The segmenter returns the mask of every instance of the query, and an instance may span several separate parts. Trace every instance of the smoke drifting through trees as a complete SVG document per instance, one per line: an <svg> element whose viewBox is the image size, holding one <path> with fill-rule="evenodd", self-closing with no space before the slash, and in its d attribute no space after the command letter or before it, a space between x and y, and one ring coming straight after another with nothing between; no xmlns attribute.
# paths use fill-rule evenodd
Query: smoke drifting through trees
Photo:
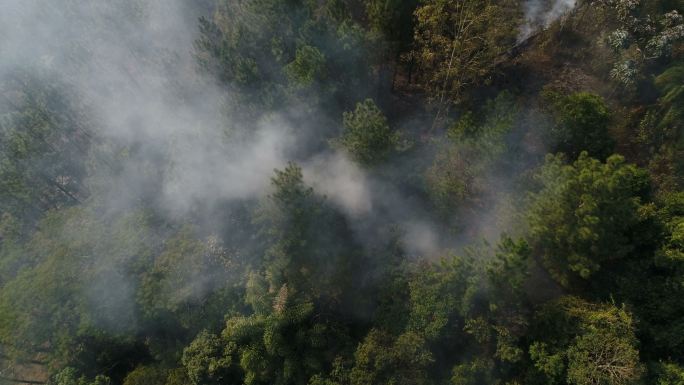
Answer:
<svg viewBox="0 0 684 385"><path fill-rule="evenodd" d="M246 119L232 115L227 108L235 94L218 85L216 79L198 71L194 45L198 37L197 18L206 15L210 7L181 1L129 1L119 3L96 1L84 5L77 1L46 4L39 1L10 1L1 17L3 26L1 74L3 78L17 77L19 73L51 79L72 90L73 103L83 106L89 120L87 128L95 138L87 151L92 155L91 174L84 183L95 198L98 211L116 216L146 205L159 208L170 218L190 217L212 234L211 225L220 222L218 207L265 197L270 191L270 180L274 169L282 169L292 160L303 166L304 180L348 215L359 241L373 248L391 239L375 230L389 224L396 224L398 234L407 251L416 256L435 257L447 247L462 247L464 239L476 239L481 235L496 238L500 232L492 216L493 209L456 215L459 227L470 229L465 237L438 225L423 202L408 195L390 180L370 175L341 150L331 150L318 146L321 129L298 120L298 111L310 107L293 104ZM105 313L114 318L105 323L119 327L128 321L121 315L131 314L132 290L126 277L113 262L102 261L104 274L92 288L92 304L106 303L118 310ZM385 166L394 175L406 174L408 164L390 163ZM423 163L434 155L431 151L407 162ZM67 239L79 238L77 227L63 236ZM227 234L235 230L222 223L219 230ZM486 233L478 233L479 223L487 223ZM339 121L339 117L329 116L317 120ZM183 286L166 290L187 290Z"/></svg>
<svg viewBox="0 0 684 385"><path fill-rule="evenodd" d="M288 161L296 160L304 167L305 179L318 193L326 195L354 220L368 223L358 227L359 239L375 243L372 223L398 222L412 251L423 254L439 251L437 232L424 213L422 223L415 214L422 210L403 197L401 192L383 182L375 182L342 152L328 153L308 147L316 127L293 127L290 117L303 106L289 105L280 113L269 113L250 120L242 120L226 113L225 102L234 96L218 87L214 79L198 73L192 44L197 37L197 17L206 11L199 6L178 1L122 2L95 1L84 5L78 2L46 3L35 1L11 1L1 16L6 33L2 39L2 78L38 75L58 82L73 90L74 103L83 106L89 119L87 129L95 138L87 149L96 163L91 165L89 178L84 183L92 195L97 211L116 217L146 205L162 209L169 218L191 217L207 231L238 232L224 224L212 231L211 225L222 221L216 209L231 202L252 201L269 193L272 170L285 168ZM100 327L126 329L135 323L132 305L135 300L131 282L116 261L98 261L101 273L89 289L90 304L95 312L102 312ZM174 297L189 289L202 290L189 296L201 298L204 285L188 287L182 285L163 288ZM63 239L74 240L87 235L76 223L64 229ZM226 276L187 276L188 280L224 281ZM210 288L220 283L209 282Z"/></svg>
<svg viewBox="0 0 684 385"><path fill-rule="evenodd" d="M157 194L156 200L172 215L182 215L197 209L209 213L215 205L232 200L247 200L267 194L272 170L283 167L292 159L304 166L305 178L318 193L326 195L357 221L360 214L373 219L407 224L400 229L406 234L418 254L432 254L446 245L421 207L387 182L374 181L342 152L326 154L305 146L315 141L309 136L320 135L315 127L292 127L290 116L303 105L287 105L281 113L269 113L252 120L243 120L226 114L224 104L232 95L215 85L215 80L198 73L192 43L197 37L197 17L206 11L199 5L192 5L177 1L126 2L117 4L102 1L83 6L77 2L49 5L33 1L10 2L2 23L9 32L3 39L3 76L13 76L18 69L27 69L61 81L75 90L75 97L85 105L91 119L89 128L104 139L103 150L96 143L91 151L104 153L102 157L117 156L115 147L136 149L115 171L99 167L92 178L106 183L98 193L107 194L104 204L114 210L126 211L150 193Z"/></svg>
<svg viewBox="0 0 684 385"><path fill-rule="evenodd" d="M529 0L524 3L525 17L525 21L520 30L518 41L523 41L535 32L541 28L545 28L574 9L577 0L555 0L551 1L545 0Z"/></svg>
<svg viewBox="0 0 684 385"><path fill-rule="evenodd" d="M363 0L363 5L345 1L224 0L29 1L8 0L0 18L0 363L43 362L54 385L295 384L321 385L547 383L626 383L678 375L678 330L682 203L677 190L678 123L677 70L653 67L663 98L619 100L605 92L609 69L586 69L609 56L595 32L565 31L558 21L574 17L575 1L479 2ZM523 48L529 54L508 61L507 52L538 29L545 36ZM676 10L668 13L667 37L678 31ZM637 127L659 133L634 135L639 141L618 136ZM569 80L559 68L569 65L583 76ZM654 277L646 291L633 286L641 276ZM671 309L663 312L648 305L660 296ZM649 174L665 180L657 190L652 194ZM605 18L610 29L617 24L610 12L587 17ZM649 171L626 162L616 151L625 153ZM629 108L635 116L615 118ZM663 148L660 159L646 155ZM678 53L675 39L667 47Z"/></svg>

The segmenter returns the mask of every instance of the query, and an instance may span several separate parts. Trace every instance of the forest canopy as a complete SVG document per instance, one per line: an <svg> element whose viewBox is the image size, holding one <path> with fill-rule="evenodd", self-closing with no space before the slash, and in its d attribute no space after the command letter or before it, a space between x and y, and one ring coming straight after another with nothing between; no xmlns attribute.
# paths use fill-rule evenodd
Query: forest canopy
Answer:
<svg viewBox="0 0 684 385"><path fill-rule="evenodd" d="M595 385L684 384L684 3L674 0L96 0L6 0L0 7L0 384L63 385Z"/></svg>

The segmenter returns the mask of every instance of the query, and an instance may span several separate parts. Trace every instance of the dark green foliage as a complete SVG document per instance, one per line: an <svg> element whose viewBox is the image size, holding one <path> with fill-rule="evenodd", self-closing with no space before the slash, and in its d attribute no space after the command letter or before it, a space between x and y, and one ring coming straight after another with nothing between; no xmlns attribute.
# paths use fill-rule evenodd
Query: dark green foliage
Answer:
<svg viewBox="0 0 684 385"><path fill-rule="evenodd" d="M149 366L138 366L127 375L123 382L123 385L162 385L166 384L168 374L167 371L157 367Z"/></svg>
<svg viewBox="0 0 684 385"><path fill-rule="evenodd" d="M171 4L200 17L194 50L200 74L179 57L149 47L135 35L114 36L122 48L99 43L115 24L139 23L167 5L140 0L82 3L70 0L61 4L36 6L39 13L79 19L75 26L59 25L74 33L63 61L44 54L34 68L0 62L0 382L46 381L50 385L513 385L526 384L619 385L684 384L684 299L683 86L681 5L653 0L578 2L575 8L527 37L519 34L532 4L515 0L206 0ZM128 106L107 72L92 94L80 82L97 74L82 72L98 66L124 71L141 101L150 96L152 105ZM149 74L146 60L164 62L170 73ZM264 165L275 168L270 185L259 190ZM161 28L153 39L176 41L176 34ZM171 171L185 169L202 175L184 180ZM229 192L237 186L251 193L238 199ZM165 91L149 89L148 76ZM268 145L251 148L253 138ZM349 200L365 209L350 209Z"/></svg>
<svg viewBox="0 0 684 385"><path fill-rule="evenodd" d="M659 363L655 371L657 380L653 383L660 385L671 385L680 384L684 382L684 368L676 364L672 363Z"/></svg>
<svg viewBox="0 0 684 385"><path fill-rule="evenodd" d="M236 318L229 320L222 334L227 343L237 345L240 365L245 374L244 378L245 384L296 384L305 383L314 376L326 373L329 369L326 364L332 361L334 352L345 345L344 329L332 322L317 322L314 316L314 306L310 303L297 304L295 299L286 298L290 294L285 290L280 290L274 302L271 314L264 316L255 315L248 318Z"/></svg>
<svg viewBox="0 0 684 385"><path fill-rule="evenodd" d="M541 383L552 384L637 384L642 373L634 330L634 322L630 313L613 305L592 304L574 297L564 297L548 304L536 315L534 334L536 339L530 346L530 355L535 368L542 377Z"/></svg>
<svg viewBox="0 0 684 385"><path fill-rule="evenodd" d="M684 83L684 64L678 64L669 68L655 78L655 84L662 94L660 102L664 110L664 114L660 125L673 125L669 129L676 132L681 129L682 109L684 109L684 86L681 84Z"/></svg>
<svg viewBox="0 0 684 385"><path fill-rule="evenodd" d="M350 19L344 2L327 1L319 3L299 0L250 0L237 3L230 1L220 1L213 19L201 18L200 23L200 37L196 43L200 64L236 91L239 105L234 106L236 113L244 114L247 107L252 116L257 115L257 108L282 108L289 96L287 89L291 87L299 91L305 91L314 87L321 87L326 90L317 95L311 92L294 93L308 103L324 102L329 98L343 98L367 87L368 73L363 67L365 38L362 30Z"/></svg>
<svg viewBox="0 0 684 385"><path fill-rule="evenodd" d="M276 176L272 179L273 193L263 202L256 219L262 226L263 240L267 246L263 259L263 272L269 299L286 284L290 293L295 293L302 298L325 298L329 300L342 301L353 297L354 281L345 276L345 272L349 272L361 262L361 255L355 243L345 217L338 212L319 196L314 195L313 190L303 183L301 168L291 163L285 170L276 170Z"/></svg>
<svg viewBox="0 0 684 385"><path fill-rule="evenodd" d="M602 160L612 153L614 146L614 141L610 136L608 129L610 121L610 113L603 99L599 96L588 93L578 93L567 96L555 95L551 97L552 109L556 124L551 128L551 143L553 151L565 153L571 159L576 159L582 151L586 151L591 156Z"/></svg>
<svg viewBox="0 0 684 385"><path fill-rule="evenodd" d="M632 255L652 242L649 224L654 215L654 207L649 201L649 180L645 171L627 163L621 156L615 155L608 158L606 163L602 163L583 152L572 165L565 165L563 156L548 156L546 162L538 176L538 180L542 187L539 192L531 196L528 218L530 229L530 240L542 263L554 279L562 285L568 287L578 278L586 280L601 269L604 264L609 264Z"/></svg>
<svg viewBox="0 0 684 385"><path fill-rule="evenodd" d="M449 384L458 385L473 385L487 383L496 383L496 379L491 375L493 366L491 361L477 359L465 364L461 364L454 367L452 376Z"/></svg>
<svg viewBox="0 0 684 385"><path fill-rule="evenodd" d="M487 81L496 64L497 58L515 45L516 25L519 15L519 3L502 1L496 3L478 0L467 0L459 2L453 2L446 0L423 0L415 12L416 24L414 31L414 50L410 53L420 68L419 77L420 84L434 101L438 109L436 119L442 118L441 114L443 109L452 103L462 101L469 88L474 87Z"/></svg>
<svg viewBox="0 0 684 385"><path fill-rule="evenodd" d="M428 367L434 360L427 347L425 339L418 333L408 332L396 337L381 331L373 329L366 337L355 352L355 364L350 373L350 383L354 385L395 384L410 385L408 384L424 385L431 384L428 374Z"/></svg>
<svg viewBox="0 0 684 385"><path fill-rule="evenodd" d="M663 190L674 191L681 187L684 176L684 164L682 163L684 147L684 127L682 123L684 119L684 72L684 64L674 64L656 77L654 82L661 95L656 104L644 116L639 125L639 129L636 141L642 146L649 157L649 167L658 186Z"/></svg>
<svg viewBox="0 0 684 385"><path fill-rule="evenodd" d="M390 129L387 119L371 98L357 104L355 110L343 114L343 124L344 130L339 140L340 143L349 154L360 163L367 166L371 166L381 162L386 159L397 147L399 138L397 134Z"/></svg>
<svg viewBox="0 0 684 385"><path fill-rule="evenodd" d="M457 326L469 312L470 301L469 297L473 295L474 273L471 260L455 257L450 259L446 259L435 265L429 264L422 266L410 283L410 315L408 329L423 334L427 340L435 340L446 337L451 333L461 328ZM446 292L451 293L448 297L441 294Z"/></svg>
<svg viewBox="0 0 684 385"><path fill-rule="evenodd" d="M410 42L413 31L413 13L420 2L413 0L405 1L403 0L365 0L366 11L371 29L382 34L385 39L399 46L398 49L405 48Z"/></svg>
<svg viewBox="0 0 684 385"><path fill-rule="evenodd" d="M684 215L684 196L680 193L664 195L658 202L659 209L657 215L660 226L661 243L652 255L647 258L637 258L610 272L605 279L610 283L608 287L602 289L611 293L620 300L634 305L633 313L639 318L638 335L644 346L642 355L655 359L663 356L665 352L678 350L684 343L683 333L684 327L680 315L683 310L679 299L684 293L683 281L684 267L682 256L682 219ZM645 283L640 277L650 277Z"/></svg>
<svg viewBox="0 0 684 385"><path fill-rule="evenodd" d="M297 49L294 60L285 66L284 70L288 77L289 81L297 87L307 87L314 83L314 81L321 79L325 74L325 57L317 48L310 46L304 46Z"/></svg>
<svg viewBox="0 0 684 385"><path fill-rule="evenodd" d="M54 377L54 383L58 385L111 385L111 379L105 376L101 375L96 376L94 379L90 380L83 376L78 376L77 371L73 368L68 367L57 373Z"/></svg>
<svg viewBox="0 0 684 385"><path fill-rule="evenodd" d="M236 361L233 356L236 348L234 344L226 344L219 336L213 335L203 330L183 352L182 362L190 380L195 384L220 384L230 381L235 381L241 377L241 373Z"/></svg>

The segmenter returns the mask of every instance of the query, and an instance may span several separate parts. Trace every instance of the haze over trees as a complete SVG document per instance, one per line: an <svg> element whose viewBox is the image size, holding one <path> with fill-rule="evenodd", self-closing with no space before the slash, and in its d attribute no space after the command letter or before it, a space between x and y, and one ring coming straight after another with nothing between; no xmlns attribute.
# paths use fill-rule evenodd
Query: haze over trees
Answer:
<svg viewBox="0 0 684 385"><path fill-rule="evenodd" d="M0 384L101 385L388 385L569 384L573 385L684 384L684 4L666 0L535 1L515 0L180 0L64 1L9 0L0 6Z"/></svg>

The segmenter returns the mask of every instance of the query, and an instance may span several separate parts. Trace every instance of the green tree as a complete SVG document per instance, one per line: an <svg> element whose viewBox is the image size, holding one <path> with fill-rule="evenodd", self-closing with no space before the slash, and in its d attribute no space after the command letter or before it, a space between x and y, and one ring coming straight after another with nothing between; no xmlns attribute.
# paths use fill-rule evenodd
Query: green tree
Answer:
<svg viewBox="0 0 684 385"><path fill-rule="evenodd" d="M332 207L321 197L315 195L312 189L304 184L301 168L291 163L283 170L276 170L276 174L272 179L273 192L263 202L256 216L256 221L262 226L261 235L266 246L263 259L263 274L268 284L268 292L273 296L285 283L291 293L298 293L315 298L319 297L340 298L350 284L346 275L350 268L359 262L360 254L353 239L346 219Z"/></svg>
<svg viewBox="0 0 684 385"><path fill-rule="evenodd" d="M530 346L530 356L539 375L541 375L544 383L585 385L594 384L636 384L644 371L640 363L634 324L631 314L624 309L610 304L593 304L575 297L563 297L545 305L536 315L534 339Z"/></svg>
<svg viewBox="0 0 684 385"><path fill-rule="evenodd" d="M143 365L137 367L127 374L123 382L123 385L165 385L168 377L168 371L158 367L152 366L141 366Z"/></svg>
<svg viewBox="0 0 684 385"><path fill-rule="evenodd" d="M415 21L414 12L419 4L419 0L364 0L366 15L368 21L369 33L372 44L372 50L370 54L378 65L381 76L388 71L393 71L392 80L392 88L394 85L402 62L401 57L410 50L413 39L413 33ZM413 63L408 62L409 72L408 77L412 76ZM380 86L384 86L381 79Z"/></svg>
<svg viewBox="0 0 684 385"><path fill-rule="evenodd" d="M656 361L667 357L684 346L682 335L684 328L681 315L683 310L680 298L684 293L684 228L684 193L670 193L659 198L656 202L658 206L657 215L658 222L656 247L642 251L632 260L623 261L620 265L605 274L600 281L607 283L594 292L602 292L605 299L610 295L617 300L629 303L633 312L639 320L638 336L640 340L642 356L649 361Z"/></svg>
<svg viewBox="0 0 684 385"><path fill-rule="evenodd" d="M99 375L95 376L92 380L88 380L85 376L79 376L77 370L71 367L67 367L54 375L53 380L56 385L111 385L112 380L108 377L103 375Z"/></svg>
<svg viewBox="0 0 684 385"><path fill-rule="evenodd" d="M345 2L337 1L314 2L303 0L246 0L237 2L220 0L212 19L202 18L200 22L200 36L196 43L197 56L201 66L232 88L234 102L231 106L235 113L252 117L260 115L265 110L282 108L288 101L297 100L310 104L326 103L330 98L340 101L367 87L369 75L364 52L365 36L361 28L352 21ZM320 87L316 92L288 92L292 90L303 91Z"/></svg>
<svg viewBox="0 0 684 385"><path fill-rule="evenodd" d="M563 152L571 159L575 159L583 151L587 151L590 156L603 160L612 153L614 146L614 141L609 134L608 127L610 120L610 113L603 99L599 96L588 93L581 92L566 96L555 95L550 97L552 105L551 109L556 122L550 131L551 141L553 152Z"/></svg>
<svg viewBox="0 0 684 385"><path fill-rule="evenodd" d="M343 122L344 130L339 140L340 144L360 163L368 166L376 164L386 159L396 147L398 143L398 137L396 133L391 130L386 117L371 99L366 99L365 101L357 103L355 111L345 112L343 116Z"/></svg>
<svg viewBox="0 0 684 385"><path fill-rule="evenodd" d="M141 273L137 299L146 318L164 323L164 319L171 317L179 321L181 326L195 332L204 328L214 329L221 326L225 313L242 311L240 304L242 291L240 286L245 283L240 279L245 269L240 258L227 250L214 235L203 241L196 237L194 229L189 226L185 226L165 240L163 249L154 258L152 264Z"/></svg>
<svg viewBox="0 0 684 385"><path fill-rule="evenodd" d="M429 368L434 359L428 348L425 340L420 334L413 332L407 332L397 337L373 328L358 347L355 353L355 363L350 373L350 384L355 385L388 385L392 384L401 385L425 385L433 383L429 380Z"/></svg>
<svg viewBox="0 0 684 385"><path fill-rule="evenodd" d="M447 139L438 145L438 150L431 166L426 170L425 179L429 197L438 210L440 215L447 218L454 217L456 213L468 213L488 204L488 199L494 196L495 192L489 188L489 174L503 161L510 164L509 149L506 143L506 137L512 130L517 114L517 105L508 93L502 93L494 99L488 101L480 111L465 113L447 132ZM475 116L483 116L478 120Z"/></svg>
<svg viewBox="0 0 684 385"><path fill-rule="evenodd" d="M469 313L471 303L470 296L475 294L477 287L477 277L474 273L473 260L453 256L434 264L425 263L421 265L409 282L410 290L410 312L408 330L420 333L429 341L433 341L454 336L449 334L462 328L464 320Z"/></svg>
<svg viewBox="0 0 684 385"><path fill-rule="evenodd" d="M337 352L344 350L348 340L346 329L333 318L317 319L313 303L290 298L286 286L275 296L271 311L267 314L258 314L247 317L235 317L228 320L227 325L221 334L226 343L237 348L240 366L244 373L244 383L250 385L283 384L302 384L329 371Z"/></svg>
<svg viewBox="0 0 684 385"><path fill-rule="evenodd" d="M681 130L682 120L684 113L684 76L684 64L679 63L668 68L656 77L654 82L661 94L659 101L659 105L662 110L662 119L660 122L661 127L666 126L677 136L673 138L676 143L681 136Z"/></svg>
<svg viewBox="0 0 684 385"><path fill-rule="evenodd" d="M403 1L401 0L365 0L365 4L366 12L371 30L377 32L381 33L384 38L396 45L395 50L402 50L408 46L412 39L414 18L413 13L420 2L416 0Z"/></svg>
<svg viewBox="0 0 684 385"><path fill-rule="evenodd" d="M627 1L621 0L590 1L586 4L599 8L591 11L601 11L607 16L603 22L614 28L605 39L609 46L613 49L615 60L613 68L610 72L610 77L624 86L632 87L642 79L648 66L668 58L676 51L677 44L684 39L684 19L681 14L683 10L680 3L674 2L661 2L649 0Z"/></svg>
<svg viewBox="0 0 684 385"><path fill-rule="evenodd" d="M415 48L412 54L415 58L420 71L419 80L437 106L438 110L436 120L442 119L450 103L461 101L468 89L485 83L492 73L499 56L515 44L519 11L517 2L494 2L483 0L469 0L456 2L445 0L423 0L415 13L417 19L414 38Z"/></svg>
<svg viewBox="0 0 684 385"><path fill-rule="evenodd" d="M273 192L263 201L255 220L263 227L260 236L265 245L263 259L250 273L246 288L245 299L255 312L251 315L229 317L217 345L230 347L231 363L236 363L244 374L243 382L250 385L271 384L300 384L319 379L329 372L338 353L350 347L345 324L339 321L336 307L361 304L358 285L349 273L350 267L359 262L359 254L345 220L304 184L301 169L293 163L283 170L277 170L272 180ZM225 362L227 354L213 348L206 350L208 358L198 364L198 368L209 368L215 360ZM194 378L193 372L188 367L189 377Z"/></svg>
<svg viewBox="0 0 684 385"><path fill-rule="evenodd" d="M464 364L456 365L452 371L452 376L450 380L450 384L455 385L474 385L488 383L496 383L496 379L492 376L493 368L493 362L489 360L476 359L472 361Z"/></svg>
<svg viewBox="0 0 684 385"><path fill-rule="evenodd" d="M288 77L289 81L299 87L311 86L314 82L324 76L325 68L325 57L317 48L307 45L297 49L294 60L285 66L284 70Z"/></svg>
<svg viewBox="0 0 684 385"><path fill-rule="evenodd" d="M531 307L527 298L527 285L529 277L529 258L531 251L525 240L513 240L505 235L494 249L486 243L483 247L469 249L468 254L476 263L476 270L471 274L479 278L470 277L472 287L468 296L471 307L463 324L463 330L468 337L460 340L463 350L467 345L469 354L463 355L453 367L450 380L452 384L513 383L520 380L520 370L525 364L525 340L527 336Z"/></svg>
<svg viewBox="0 0 684 385"><path fill-rule="evenodd" d="M574 164L566 165L562 156L549 156L537 177L542 189L531 195L528 215L530 245L553 278L563 286L570 287L579 278L586 280L601 269L605 265L632 255L641 248L652 244L654 208L649 197L650 184L647 173L635 166L626 163L623 157L616 155L610 156L604 164L582 152Z"/></svg>
<svg viewBox="0 0 684 385"><path fill-rule="evenodd" d="M660 97L657 102L644 116L639 125L636 141L642 146L642 151L648 159L650 171L656 184L661 190L674 191L681 186L684 179L684 134L684 127L682 123L684 116L684 64L675 64L668 68L656 77L654 83L660 93Z"/></svg>
<svg viewBox="0 0 684 385"><path fill-rule="evenodd" d="M239 367L236 352L237 346L233 343L228 343L218 336L203 331L197 335L195 339L184 349L182 357L182 363L192 383L196 385L221 384L229 382L239 382L242 377L242 373Z"/></svg>
<svg viewBox="0 0 684 385"><path fill-rule="evenodd" d="M20 361L40 354L49 365L69 366L88 376L95 376L117 361L117 373L107 373L115 380L119 380L119 370L125 370L130 363L140 357L140 346L135 344L134 331L139 330L135 318L134 293L128 280L121 276L121 271L133 272L150 257L156 239L149 232L150 218L140 211L111 217L98 216L86 207L75 207L53 211L38 223L37 231L24 243L20 244L21 263L8 272L0 290L0 343L5 354Z"/></svg>
<svg viewBox="0 0 684 385"><path fill-rule="evenodd" d="M677 364L670 362L666 362L664 363L659 363L655 370L656 375L656 379L654 383L658 385L675 385L679 384L684 383L684 368Z"/></svg>

